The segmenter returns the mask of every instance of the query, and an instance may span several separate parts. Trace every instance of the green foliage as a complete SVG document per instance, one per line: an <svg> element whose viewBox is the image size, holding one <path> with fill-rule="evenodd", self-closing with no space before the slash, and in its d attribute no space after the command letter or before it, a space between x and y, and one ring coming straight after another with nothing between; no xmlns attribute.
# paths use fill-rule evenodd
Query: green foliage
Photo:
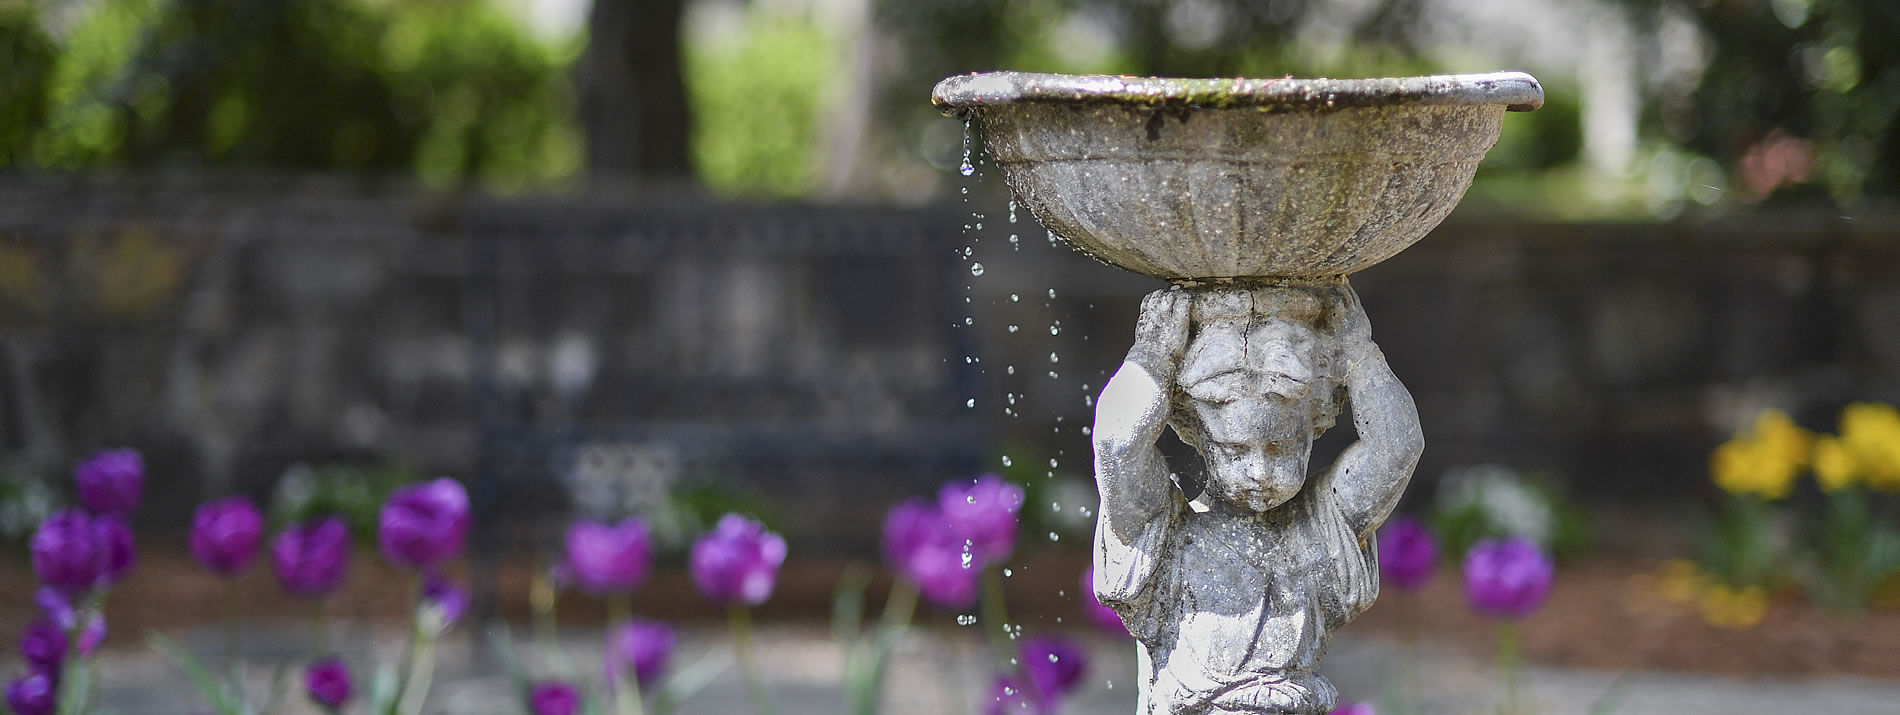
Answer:
<svg viewBox="0 0 1900 715"><path fill-rule="evenodd" d="M270 506L271 519L277 527L327 516L343 517L354 537L360 540L373 539L377 531L381 507L395 490L420 480L418 473L405 467L397 466L320 465L316 466L297 465L289 470L278 484Z"/></svg>
<svg viewBox="0 0 1900 715"><path fill-rule="evenodd" d="M692 109L693 159L699 177L712 188L727 193L787 198L805 193L815 165L825 89L843 67L838 42L813 20L760 5L750 5L741 31L686 48L684 72Z"/></svg>
<svg viewBox="0 0 1900 715"><path fill-rule="evenodd" d="M579 138L570 115L565 73L578 47L546 47L480 0L436 0L418 3L372 3L365 0L214 0L162 3L153 0L101 0L86 5L51 60L45 120L0 124L0 148L14 131L31 134L34 164L73 171L100 166L175 163L411 172L436 185L476 180L502 190L564 178L579 169Z"/></svg>
<svg viewBox="0 0 1900 715"><path fill-rule="evenodd" d="M1705 518L1697 540L1698 562L1702 570L1727 586L1737 589L1752 587L1777 588L1788 580L1788 545L1776 520L1776 509L1768 502L1756 496L1730 495L1724 497L1717 510Z"/></svg>
<svg viewBox="0 0 1900 715"><path fill-rule="evenodd" d="M0 4L0 66L7 69L0 73L0 168L23 163L30 153L32 129L44 123L57 49L50 38L42 31L32 6L24 4Z"/></svg>
<svg viewBox="0 0 1900 715"><path fill-rule="evenodd" d="M1900 531L1885 523L1875 509L1869 493L1857 488L1846 488L1827 494L1824 514L1808 535L1811 565L1807 575L1808 589L1817 602L1841 612L1863 611L1885 580L1900 568Z"/></svg>

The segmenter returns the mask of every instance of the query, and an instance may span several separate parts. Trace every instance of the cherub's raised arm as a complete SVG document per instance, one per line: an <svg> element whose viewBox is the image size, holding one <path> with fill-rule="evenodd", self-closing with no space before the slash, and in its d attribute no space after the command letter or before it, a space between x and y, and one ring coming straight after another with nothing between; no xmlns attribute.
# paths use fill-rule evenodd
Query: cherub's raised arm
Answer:
<svg viewBox="0 0 1900 715"><path fill-rule="evenodd" d="M1122 546L1133 542L1151 520L1170 505L1172 483L1156 443L1168 421L1170 393L1188 339L1191 296L1180 288L1171 288L1153 292L1143 300L1134 343L1123 365L1109 381L1098 400L1092 434L1095 472L1101 499L1098 539L1109 539Z"/></svg>
<svg viewBox="0 0 1900 715"><path fill-rule="evenodd" d="M1349 285L1342 285L1337 294L1335 336L1343 343L1344 377L1358 440L1344 451L1331 469L1328 482L1352 530L1363 538L1383 523L1397 503L1423 451L1423 437L1414 400L1392 372L1380 349L1371 341L1370 326L1357 297Z"/></svg>

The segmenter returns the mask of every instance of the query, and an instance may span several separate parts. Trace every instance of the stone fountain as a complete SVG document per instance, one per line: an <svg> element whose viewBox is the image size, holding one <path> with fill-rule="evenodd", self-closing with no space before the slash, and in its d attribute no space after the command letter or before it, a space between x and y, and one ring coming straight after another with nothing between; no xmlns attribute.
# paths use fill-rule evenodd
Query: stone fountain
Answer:
<svg viewBox="0 0 1900 715"><path fill-rule="evenodd" d="M1143 299L1133 348L1098 400L1093 432L1095 473L1102 501L1094 540L1095 590L1140 642L1140 711L1143 715L1318 714L1333 709L1338 694L1315 669L1333 633L1372 605L1379 587L1374 534L1398 501L1424 447L1416 407L1380 352L1347 275L1390 258L1424 236L1454 208L1499 133L1505 111L1531 111L1542 105L1543 89L1533 77L1517 72L1389 79L1173 79L996 72L947 78L932 92L935 105L976 125L1016 199L1067 245L1106 263L1172 283ZM1348 407L1358 438L1330 467L1309 471L1311 445ZM1206 461L1204 483L1172 474L1156 444L1168 426Z"/></svg>

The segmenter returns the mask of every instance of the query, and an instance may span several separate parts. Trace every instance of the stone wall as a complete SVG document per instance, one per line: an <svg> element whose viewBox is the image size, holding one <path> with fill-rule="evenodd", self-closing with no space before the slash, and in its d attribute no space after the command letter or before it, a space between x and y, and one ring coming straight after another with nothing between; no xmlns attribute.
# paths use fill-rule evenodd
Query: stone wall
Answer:
<svg viewBox="0 0 1900 715"><path fill-rule="evenodd" d="M565 510L569 488L582 490L581 508L602 503L587 475L639 473L664 485L711 471L774 500L797 530L835 544L866 540L889 501L984 467L1086 483L1088 403L1127 346L1139 296L1158 285L1052 247L1031 219L990 211L731 205L637 189L558 199L445 196L394 184L306 176L182 176L0 179L0 465L12 473L53 474L95 446L130 444L146 449L157 481L146 526L171 525L202 495L242 489L261 494L293 462L393 462L495 484L487 503ZM1457 217L1404 255L1355 277L1382 346L1418 399L1427 435L1425 481L1453 465L1493 462L1561 474L1583 497L1646 502L1701 494L1708 450L1759 406L1787 407L1807 426L1828 429L1840 404L1857 399L1900 400L1900 222L1878 218L1773 214L1697 225L1547 225Z"/></svg>

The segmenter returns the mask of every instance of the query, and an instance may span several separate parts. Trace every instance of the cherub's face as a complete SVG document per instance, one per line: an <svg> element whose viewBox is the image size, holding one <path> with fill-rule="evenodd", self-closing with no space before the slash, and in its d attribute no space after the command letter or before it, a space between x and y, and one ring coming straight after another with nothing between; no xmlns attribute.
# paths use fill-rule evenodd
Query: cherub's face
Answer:
<svg viewBox="0 0 1900 715"><path fill-rule="evenodd" d="M1255 511L1266 511L1292 498L1304 483L1323 395L1331 389L1325 377L1322 337L1307 323L1289 320L1267 320L1250 324L1239 321L1206 323L1187 352L1178 383L1186 395L1199 433L1195 446L1208 464L1207 492L1221 501Z"/></svg>

